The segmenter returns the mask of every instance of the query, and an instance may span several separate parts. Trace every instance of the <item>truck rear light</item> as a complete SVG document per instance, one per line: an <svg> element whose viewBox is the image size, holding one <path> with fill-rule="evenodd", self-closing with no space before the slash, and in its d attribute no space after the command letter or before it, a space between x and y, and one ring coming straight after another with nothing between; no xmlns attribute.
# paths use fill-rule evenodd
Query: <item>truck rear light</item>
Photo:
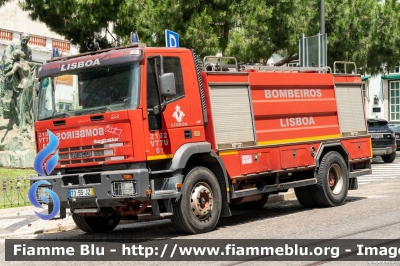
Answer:
<svg viewBox="0 0 400 266"><path fill-rule="evenodd" d="M125 196L134 196L136 195L135 184L137 182L133 181L123 181L121 182L113 182L112 188L112 192L113 196L118 196L116 197Z"/></svg>

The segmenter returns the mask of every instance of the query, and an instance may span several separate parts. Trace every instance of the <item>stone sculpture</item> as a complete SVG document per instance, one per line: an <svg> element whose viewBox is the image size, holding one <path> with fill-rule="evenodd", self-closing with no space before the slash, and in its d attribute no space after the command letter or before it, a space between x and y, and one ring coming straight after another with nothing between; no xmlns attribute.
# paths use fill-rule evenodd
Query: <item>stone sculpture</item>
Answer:
<svg viewBox="0 0 400 266"><path fill-rule="evenodd" d="M31 73L31 68L29 64L25 59L25 53L19 49L13 51L12 55L13 59L13 67L8 73L4 75L2 79L5 80L10 77L14 77L14 83L10 82L13 95L11 101L10 108L13 113L12 115L15 119L18 126L21 131L25 129L25 124L31 125L33 124L32 117L33 91L33 81Z"/></svg>
<svg viewBox="0 0 400 266"><path fill-rule="evenodd" d="M23 33L20 41L10 44L5 50L2 59L2 67L0 70L0 167L12 167L24 168L33 166L33 160L36 154L33 127L33 100L34 94L33 85L36 74L37 67L39 64L32 62L32 51L28 44L30 37L27 33Z"/></svg>

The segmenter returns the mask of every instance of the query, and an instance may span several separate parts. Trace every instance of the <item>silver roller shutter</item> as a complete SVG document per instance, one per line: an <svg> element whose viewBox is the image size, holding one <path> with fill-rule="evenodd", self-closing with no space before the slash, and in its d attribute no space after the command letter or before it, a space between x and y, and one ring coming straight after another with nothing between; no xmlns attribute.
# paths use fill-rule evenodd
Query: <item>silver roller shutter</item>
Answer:
<svg viewBox="0 0 400 266"><path fill-rule="evenodd" d="M216 136L216 141L219 148L226 148L250 146L255 144L255 141L252 112L250 102L249 90L248 86L234 86L231 85L227 86L210 86L211 96L211 101L214 124L214 128Z"/></svg>
<svg viewBox="0 0 400 266"><path fill-rule="evenodd" d="M337 84L335 87L335 91L337 100L337 104L339 120L340 130L342 136L357 135L363 135L367 133L364 110L363 103L362 93L362 89L360 85L343 84Z"/></svg>

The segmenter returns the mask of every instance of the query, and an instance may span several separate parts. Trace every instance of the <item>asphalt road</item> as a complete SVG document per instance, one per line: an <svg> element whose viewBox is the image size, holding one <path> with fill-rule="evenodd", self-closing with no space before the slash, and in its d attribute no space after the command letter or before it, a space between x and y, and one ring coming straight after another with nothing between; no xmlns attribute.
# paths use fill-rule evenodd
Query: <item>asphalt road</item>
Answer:
<svg viewBox="0 0 400 266"><path fill-rule="evenodd" d="M49 234L25 236L20 238L55 239L65 239L72 240L81 239L90 241L97 238L107 241L109 239L132 239L145 238L178 239L199 239L203 240L212 239L313 239L317 240L322 239L391 239L400 238L400 156L391 164L385 164L378 158L373 161L373 175L361 177L358 191L350 191L345 204L339 207L329 208L305 209L295 199L266 205L262 210L247 210L235 211L232 217L221 219L216 229L209 233L198 235L182 235L176 232L168 219L144 223L126 224L120 226L114 231L104 234L86 234L79 230ZM84 265L130 265L134 264L145 265L185 265L189 264L198 265L200 262L143 262L139 263L125 262L85 262ZM50 263L36 262L4 262L4 242L0 242L0 265L45 265ZM246 262L202 262L207 264L220 265L264 265L265 262L250 261ZM324 263L338 265L364 265L368 262L321 262ZM322 263L302 262L285 262L278 265L317 265ZM82 262L54 262L49 265L81 265Z"/></svg>

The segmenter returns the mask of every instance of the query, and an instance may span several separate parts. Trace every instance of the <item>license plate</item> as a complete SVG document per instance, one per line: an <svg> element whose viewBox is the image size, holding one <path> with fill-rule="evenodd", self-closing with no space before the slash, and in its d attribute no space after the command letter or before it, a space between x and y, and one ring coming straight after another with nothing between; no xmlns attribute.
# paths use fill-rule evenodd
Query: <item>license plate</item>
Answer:
<svg viewBox="0 0 400 266"><path fill-rule="evenodd" d="M379 139L383 138L383 134L378 134L370 136L375 139Z"/></svg>
<svg viewBox="0 0 400 266"><path fill-rule="evenodd" d="M86 188L84 189L69 189L68 192L68 196L69 198L76 197L88 197L93 196L95 195L94 190L94 188Z"/></svg>

